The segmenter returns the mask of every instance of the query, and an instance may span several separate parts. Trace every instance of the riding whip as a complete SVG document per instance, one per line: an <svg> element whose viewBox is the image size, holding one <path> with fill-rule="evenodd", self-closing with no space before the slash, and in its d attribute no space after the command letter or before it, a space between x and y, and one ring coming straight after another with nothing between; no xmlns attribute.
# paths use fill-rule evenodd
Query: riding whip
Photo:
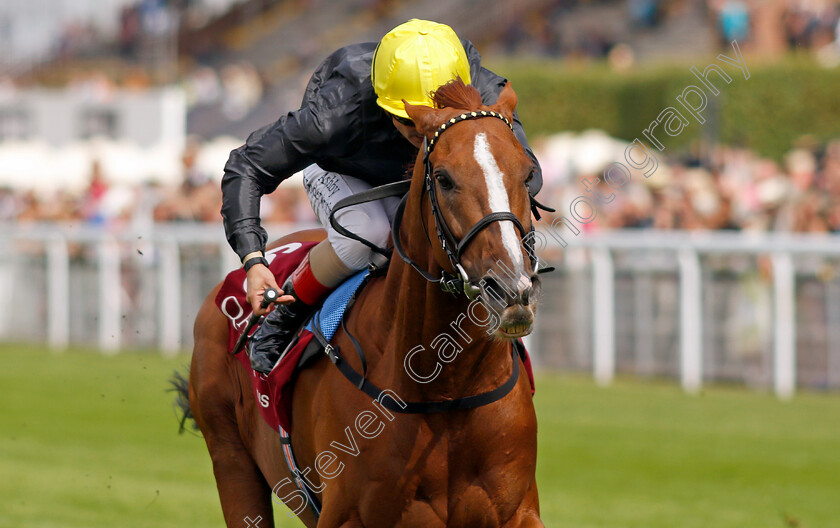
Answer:
<svg viewBox="0 0 840 528"><path fill-rule="evenodd" d="M245 329L238 339L232 351L233 355L237 354L245 342L251 330L262 317L254 313L250 317L247 325ZM260 304L261 308L265 309L279 297L278 291L272 288L267 288L263 295L263 299Z"/></svg>

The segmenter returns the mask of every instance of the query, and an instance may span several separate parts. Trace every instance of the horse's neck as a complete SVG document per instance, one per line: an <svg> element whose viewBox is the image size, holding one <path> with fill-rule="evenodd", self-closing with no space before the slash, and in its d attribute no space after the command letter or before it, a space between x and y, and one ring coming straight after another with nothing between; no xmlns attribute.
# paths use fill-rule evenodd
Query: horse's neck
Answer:
<svg viewBox="0 0 840 528"><path fill-rule="evenodd" d="M490 338L486 330L491 326L481 328L470 322L469 304L463 295L456 297L441 290L438 284L429 282L395 254L386 278L377 320L382 322L386 331L383 347L391 357L385 360L392 372L391 382L398 386L397 393L404 397L441 397L454 398L471 395L494 388L509 372L509 346L507 342ZM427 270L438 270L421 224L420 195L410 196L401 235L408 255ZM439 373L429 382L420 382L406 371L405 358L414 350L419 351L411 355L410 362L413 372L421 376L430 376L438 369ZM474 311L474 317L484 317L487 313L482 307ZM450 362L443 361L456 349L462 349Z"/></svg>

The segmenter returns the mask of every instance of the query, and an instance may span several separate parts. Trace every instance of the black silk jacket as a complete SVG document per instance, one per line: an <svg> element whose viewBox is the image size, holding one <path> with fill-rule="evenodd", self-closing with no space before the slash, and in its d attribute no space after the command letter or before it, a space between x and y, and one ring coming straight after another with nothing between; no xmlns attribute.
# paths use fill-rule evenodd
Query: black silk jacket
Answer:
<svg viewBox="0 0 840 528"><path fill-rule="evenodd" d="M273 192L281 182L312 163L316 163L325 170L356 177L375 186L403 179L406 167L416 158L418 150L397 131L386 111L377 105L371 79L371 63L376 43L362 43L341 48L332 54L317 68L306 87L301 108L285 115L275 122L252 133L244 145L231 152L222 181L223 200L222 213L227 240L241 259L249 253L264 250L268 235L259 223L260 196ZM469 41L462 40L470 64L471 84L478 89L485 104L494 105L507 80L482 67L479 53ZM529 185L530 194L535 195L542 186L542 177L538 162L529 146L518 115L514 114L514 133L538 168Z"/></svg>

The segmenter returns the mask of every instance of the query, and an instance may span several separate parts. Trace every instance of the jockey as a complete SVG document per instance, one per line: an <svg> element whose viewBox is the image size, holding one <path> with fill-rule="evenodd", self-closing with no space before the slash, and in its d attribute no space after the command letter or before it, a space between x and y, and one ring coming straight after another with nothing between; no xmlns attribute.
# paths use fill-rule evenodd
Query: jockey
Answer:
<svg viewBox="0 0 840 528"><path fill-rule="evenodd" d="M283 285L278 304L251 338L250 359L254 370L268 373L313 308L346 278L371 264L382 265L386 259L360 242L339 234L329 224L329 214L338 200L375 186L404 179L405 169L416 157L424 139L416 130L405 111L402 100L415 105L434 106L429 93L457 77L478 89L485 104L494 104L507 80L482 67L479 54L469 41L459 39L450 26L414 18L388 32L379 43L354 44L335 51L316 69L306 88L301 107L251 134L244 145L231 152L222 182L223 199L222 212L227 239L247 271L247 299L257 315L268 311L260 307L261 295L268 287L280 290L264 258L267 235L259 220L260 199L297 171L303 170L303 182L313 209L327 231L329 237L315 246ZM385 246L399 198L392 198L348 207L335 215L341 226L381 247ZM514 134L538 167L518 117L514 115ZM536 194L543 183L539 169L529 184L529 193Z"/></svg>

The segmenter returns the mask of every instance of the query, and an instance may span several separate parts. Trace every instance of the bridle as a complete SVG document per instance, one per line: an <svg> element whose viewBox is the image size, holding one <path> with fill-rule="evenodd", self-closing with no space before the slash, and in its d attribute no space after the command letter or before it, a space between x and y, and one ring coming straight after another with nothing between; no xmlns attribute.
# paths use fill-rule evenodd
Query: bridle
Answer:
<svg viewBox="0 0 840 528"><path fill-rule="evenodd" d="M511 221L518 230L521 237L525 238L533 229L532 225L530 231L526 230L516 215L510 212L495 212L488 214L471 227L460 240L456 239L442 214L437 195L437 189L433 176L433 167L430 157L442 133L461 121L490 117L502 120L513 131L513 126L509 119L498 112L486 110L463 113L450 119L438 128L431 139L425 139L423 148L424 180L425 184L423 192L428 193L438 239L457 276L443 269L440 278L431 274L411 259L406 253L400 240L400 228L408 195L404 196L395 214L392 232L392 236L394 248L401 259L412 267L428 281L440 284L442 290L456 295L462 292L470 301L479 295L480 289L470 279L461 263L461 259L464 251L480 232L494 222Z"/></svg>
<svg viewBox="0 0 840 528"><path fill-rule="evenodd" d="M494 222L511 221L519 231L534 269L539 273L554 270L549 268L537 270L537 260L534 250L534 230L533 223L527 231L518 218L511 212L495 212L488 214L471 227L460 240L456 239L444 218L439 205L430 157L442 133L461 121L490 117L502 120L513 131L511 120L498 112L487 110L480 110L463 113L450 119L438 128L431 139L425 139L423 147L424 179L423 193L428 193L438 239L457 275L443 269L439 277L430 273L408 256L403 246L399 235L411 181L407 180L384 185L345 198L336 203L330 215L330 225L340 234L358 241L390 260L392 251L380 247L341 226L335 218L337 212L347 207L392 196L402 196L392 224L392 239L394 248L399 257L429 282L439 284L443 291L456 295L463 294L470 300L476 299L481 289L473 283L461 263L461 258L466 248L480 232ZM540 219L539 210L554 212L552 208L540 204L529 192L530 208L536 219Z"/></svg>

